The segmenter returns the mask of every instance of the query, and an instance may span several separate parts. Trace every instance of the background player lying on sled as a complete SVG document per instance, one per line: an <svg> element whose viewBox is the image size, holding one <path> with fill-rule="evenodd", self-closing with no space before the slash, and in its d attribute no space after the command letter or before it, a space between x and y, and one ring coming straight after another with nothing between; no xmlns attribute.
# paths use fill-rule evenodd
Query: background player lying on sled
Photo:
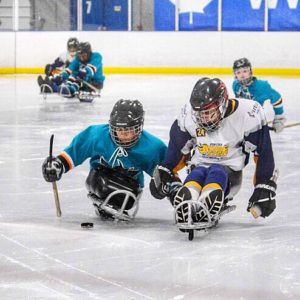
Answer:
<svg viewBox="0 0 300 300"><path fill-rule="evenodd" d="M105 78L103 74L102 65L102 57L100 53L92 51L90 43L86 42L81 42L83 43L79 43L77 54L75 58L69 66L68 68L67 68L59 74L53 77L51 81L46 83L49 85L49 90L44 90L44 92L57 92L66 97L74 97L76 93L80 90L86 91L90 91L94 90L87 85L91 85L100 91L103 87L103 83Z"/></svg>
<svg viewBox="0 0 300 300"><path fill-rule="evenodd" d="M252 75L252 67L250 61L246 58L242 58L235 61L233 65L233 70L235 77L232 87L236 97L241 98L250 99L258 102L262 107L266 101L270 100L272 106L274 111L274 117L272 126L277 133L283 130L286 119L284 115L284 111L282 98L280 94L270 85L268 81L260 80Z"/></svg>
<svg viewBox="0 0 300 300"><path fill-rule="evenodd" d="M162 163L166 150L165 144L159 139L143 129L144 119L144 113L142 104L137 100L119 100L113 107L108 124L95 125L89 127L74 137L70 145L59 155L53 161L50 167L49 156L42 165L42 170L45 181L53 182L61 179L62 175L77 166L83 163L86 159L90 158L90 172L86 181L86 185L97 214L103 217L126 219L134 216L136 212L139 198L144 186L144 172L152 176L155 166Z"/></svg>
<svg viewBox="0 0 300 300"><path fill-rule="evenodd" d="M40 74L37 79L39 86L49 83L49 78L52 79L54 75L61 73L64 69L68 67L75 57L78 49L79 42L77 38L73 37L68 39L67 44L67 51L64 52L59 55L52 64L47 64L45 68L45 78L43 78Z"/></svg>
<svg viewBox="0 0 300 300"><path fill-rule="evenodd" d="M267 217L275 210L276 183L271 179L274 171L274 161L272 147L268 128L264 112L260 104L254 101L229 99L225 84L219 79L201 78L194 87L191 95L190 102L183 107L180 115L174 122L170 131L170 138L166 158L163 163L155 171L157 178L153 178L150 183L150 189L153 196L159 199L168 196L175 208L184 201L195 200L204 203L212 218L217 216L225 205L224 198L230 198L239 191L242 180L242 171L248 162L250 153L254 153L256 160L255 183L254 190L247 207L248 212L254 205L261 209L261 217ZM188 163L190 171L181 188L179 180L176 176L178 170L185 166L185 161L189 153L193 153ZM208 220L204 210L195 205L192 218L194 222L204 222ZM188 219L187 204L176 211L176 219L178 223L186 223Z"/></svg>

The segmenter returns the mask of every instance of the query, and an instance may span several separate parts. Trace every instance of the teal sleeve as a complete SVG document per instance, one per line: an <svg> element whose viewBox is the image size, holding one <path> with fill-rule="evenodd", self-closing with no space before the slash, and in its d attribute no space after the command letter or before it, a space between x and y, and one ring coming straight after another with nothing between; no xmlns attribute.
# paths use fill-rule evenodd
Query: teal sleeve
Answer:
<svg viewBox="0 0 300 300"><path fill-rule="evenodd" d="M93 140L95 140L91 137L92 131L92 126L91 126L86 129L73 138L73 139L70 145L63 150L71 157L71 158L75 167L81 164L88 158L93 156Z"/></svg>
<svg viewBox="0 0 300 300"><path fill-rule="evenodd" d="M265 88L266 90L266 94L267 94L269 99L270 99L271 104L272 104L275 115L279 115L283 114L284 110L283 111L283 106L281 96L275 89L273 89L269 83L267 83Z"/></svg>
<svg viewBox="0 0 300 300"><path fill-rule="evenodd" d="M77 57L71 62L71 63L66 70L64 70L61 74L63 78L63 80L65 80L71 75L75 77L76 77L78 72L79 66L79 61Z"/></svg>

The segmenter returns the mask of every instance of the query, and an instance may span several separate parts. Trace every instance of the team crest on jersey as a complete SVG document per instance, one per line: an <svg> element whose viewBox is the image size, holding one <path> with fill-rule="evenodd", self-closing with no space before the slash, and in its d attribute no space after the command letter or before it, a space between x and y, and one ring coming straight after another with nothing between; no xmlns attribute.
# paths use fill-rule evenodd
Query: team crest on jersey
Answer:
<svg viewBox="0 0 300 300"><path fill-rule="evenodd" d="M209 144L211 145L205 144L200 144L200 145L198 148L199 151L202 156L211 158L215 158L220 159L228 155L228 146L220 144Z"/></svg>
<svg viewBox="0 0 300 300"><path fill-rule="evenodd" d="M205 129L201 128L197 128L196 131L196 136L199 137L203 137L207 134L206 133Z"/></svg>

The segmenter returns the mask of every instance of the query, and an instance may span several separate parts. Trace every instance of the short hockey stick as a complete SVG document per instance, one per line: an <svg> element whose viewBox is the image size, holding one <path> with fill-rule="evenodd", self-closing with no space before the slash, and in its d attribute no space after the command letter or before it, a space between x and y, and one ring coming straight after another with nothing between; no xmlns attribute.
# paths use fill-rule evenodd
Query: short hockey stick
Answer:
<svg viewBox="0 0 300 300"><path fill-rule="evenodd" d="M76 78L77 80L88 87L95 92L100 94L100 89L97 88L91 84L86 81L81 79L82 78Z"/></svg>
<svg viewBox="0 0 300 300"><path fill-rule="evenodd" d="M57 217L61 217L61 211L59 198L57 186L56 182L55 180L52 184L54 196L56 209L56 213ZM53 146L54 134L52 134L50 138L49 156L49 160L50 166L51 168L53 156L52 155Z"/></svg>
<svg viewBox="0 0 300 300"><path fill-rule="evenodd" d="M284 128L291 128L289 127L299 126L300 124L300 122L293 122L295 123L290 123L285 125ZM270 126L268 126L269 128L269 130L274 131L275 130L274 127Z"/></svg>

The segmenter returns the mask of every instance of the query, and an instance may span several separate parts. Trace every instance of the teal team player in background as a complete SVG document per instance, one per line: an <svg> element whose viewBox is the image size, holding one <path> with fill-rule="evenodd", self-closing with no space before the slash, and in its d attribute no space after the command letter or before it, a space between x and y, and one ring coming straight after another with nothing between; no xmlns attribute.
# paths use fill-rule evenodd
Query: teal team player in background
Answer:
<svg viewBox="0 0 300 300"><path fill-rule="evenodd" d="M274 118L272 126L277 133L283 130L286 119L284 115L283 102L280 94L275 90L271 86L268 81L260 80L253 76L252 71L252 67L250 61L246 58L242 58L234 61L233 68L235 79L232 86L235 96L235 97L240 98L250 99L259 102L263 107L265 101L269 100L273 107L274 113Z"/></svg>
<svg viewBox="0 0 300 300"><path fill-rule="evenodd" d="M144 119L144 112L142 104L137 100L119 100L114 106L110 116L109 124L103 124L90 126L74 137L70 145L63 150L56 158L53 158L51 163L49 157L45 160L42 167L43 175L46 181L51 182L60 180L63 174L83 163L86 159L90 158L90 171L86 184L89 193L88 195L92 200L98 215L105 218L112 218L116 217L125 218L130 214L129 210L133 209L137 203L144 186L144 172L151 176L156 165L161 164L164 159L167 147L162 141L143 129Z"/></svg>
<svg viewBox="0 0 300 300"><path fill-rule="evenodd" d="M76 56L73 60L69 66L60 73L52 78L46 77L45 82L47 86L45 90L44 86L44 92L58 92L63 96L73 98L78 90L90 91L88 85L90 85L97 89L102 90L105 78L103 74L102 59L102 55L98 52L92 51L90 43L86 42L79 43Z"/></svg>

